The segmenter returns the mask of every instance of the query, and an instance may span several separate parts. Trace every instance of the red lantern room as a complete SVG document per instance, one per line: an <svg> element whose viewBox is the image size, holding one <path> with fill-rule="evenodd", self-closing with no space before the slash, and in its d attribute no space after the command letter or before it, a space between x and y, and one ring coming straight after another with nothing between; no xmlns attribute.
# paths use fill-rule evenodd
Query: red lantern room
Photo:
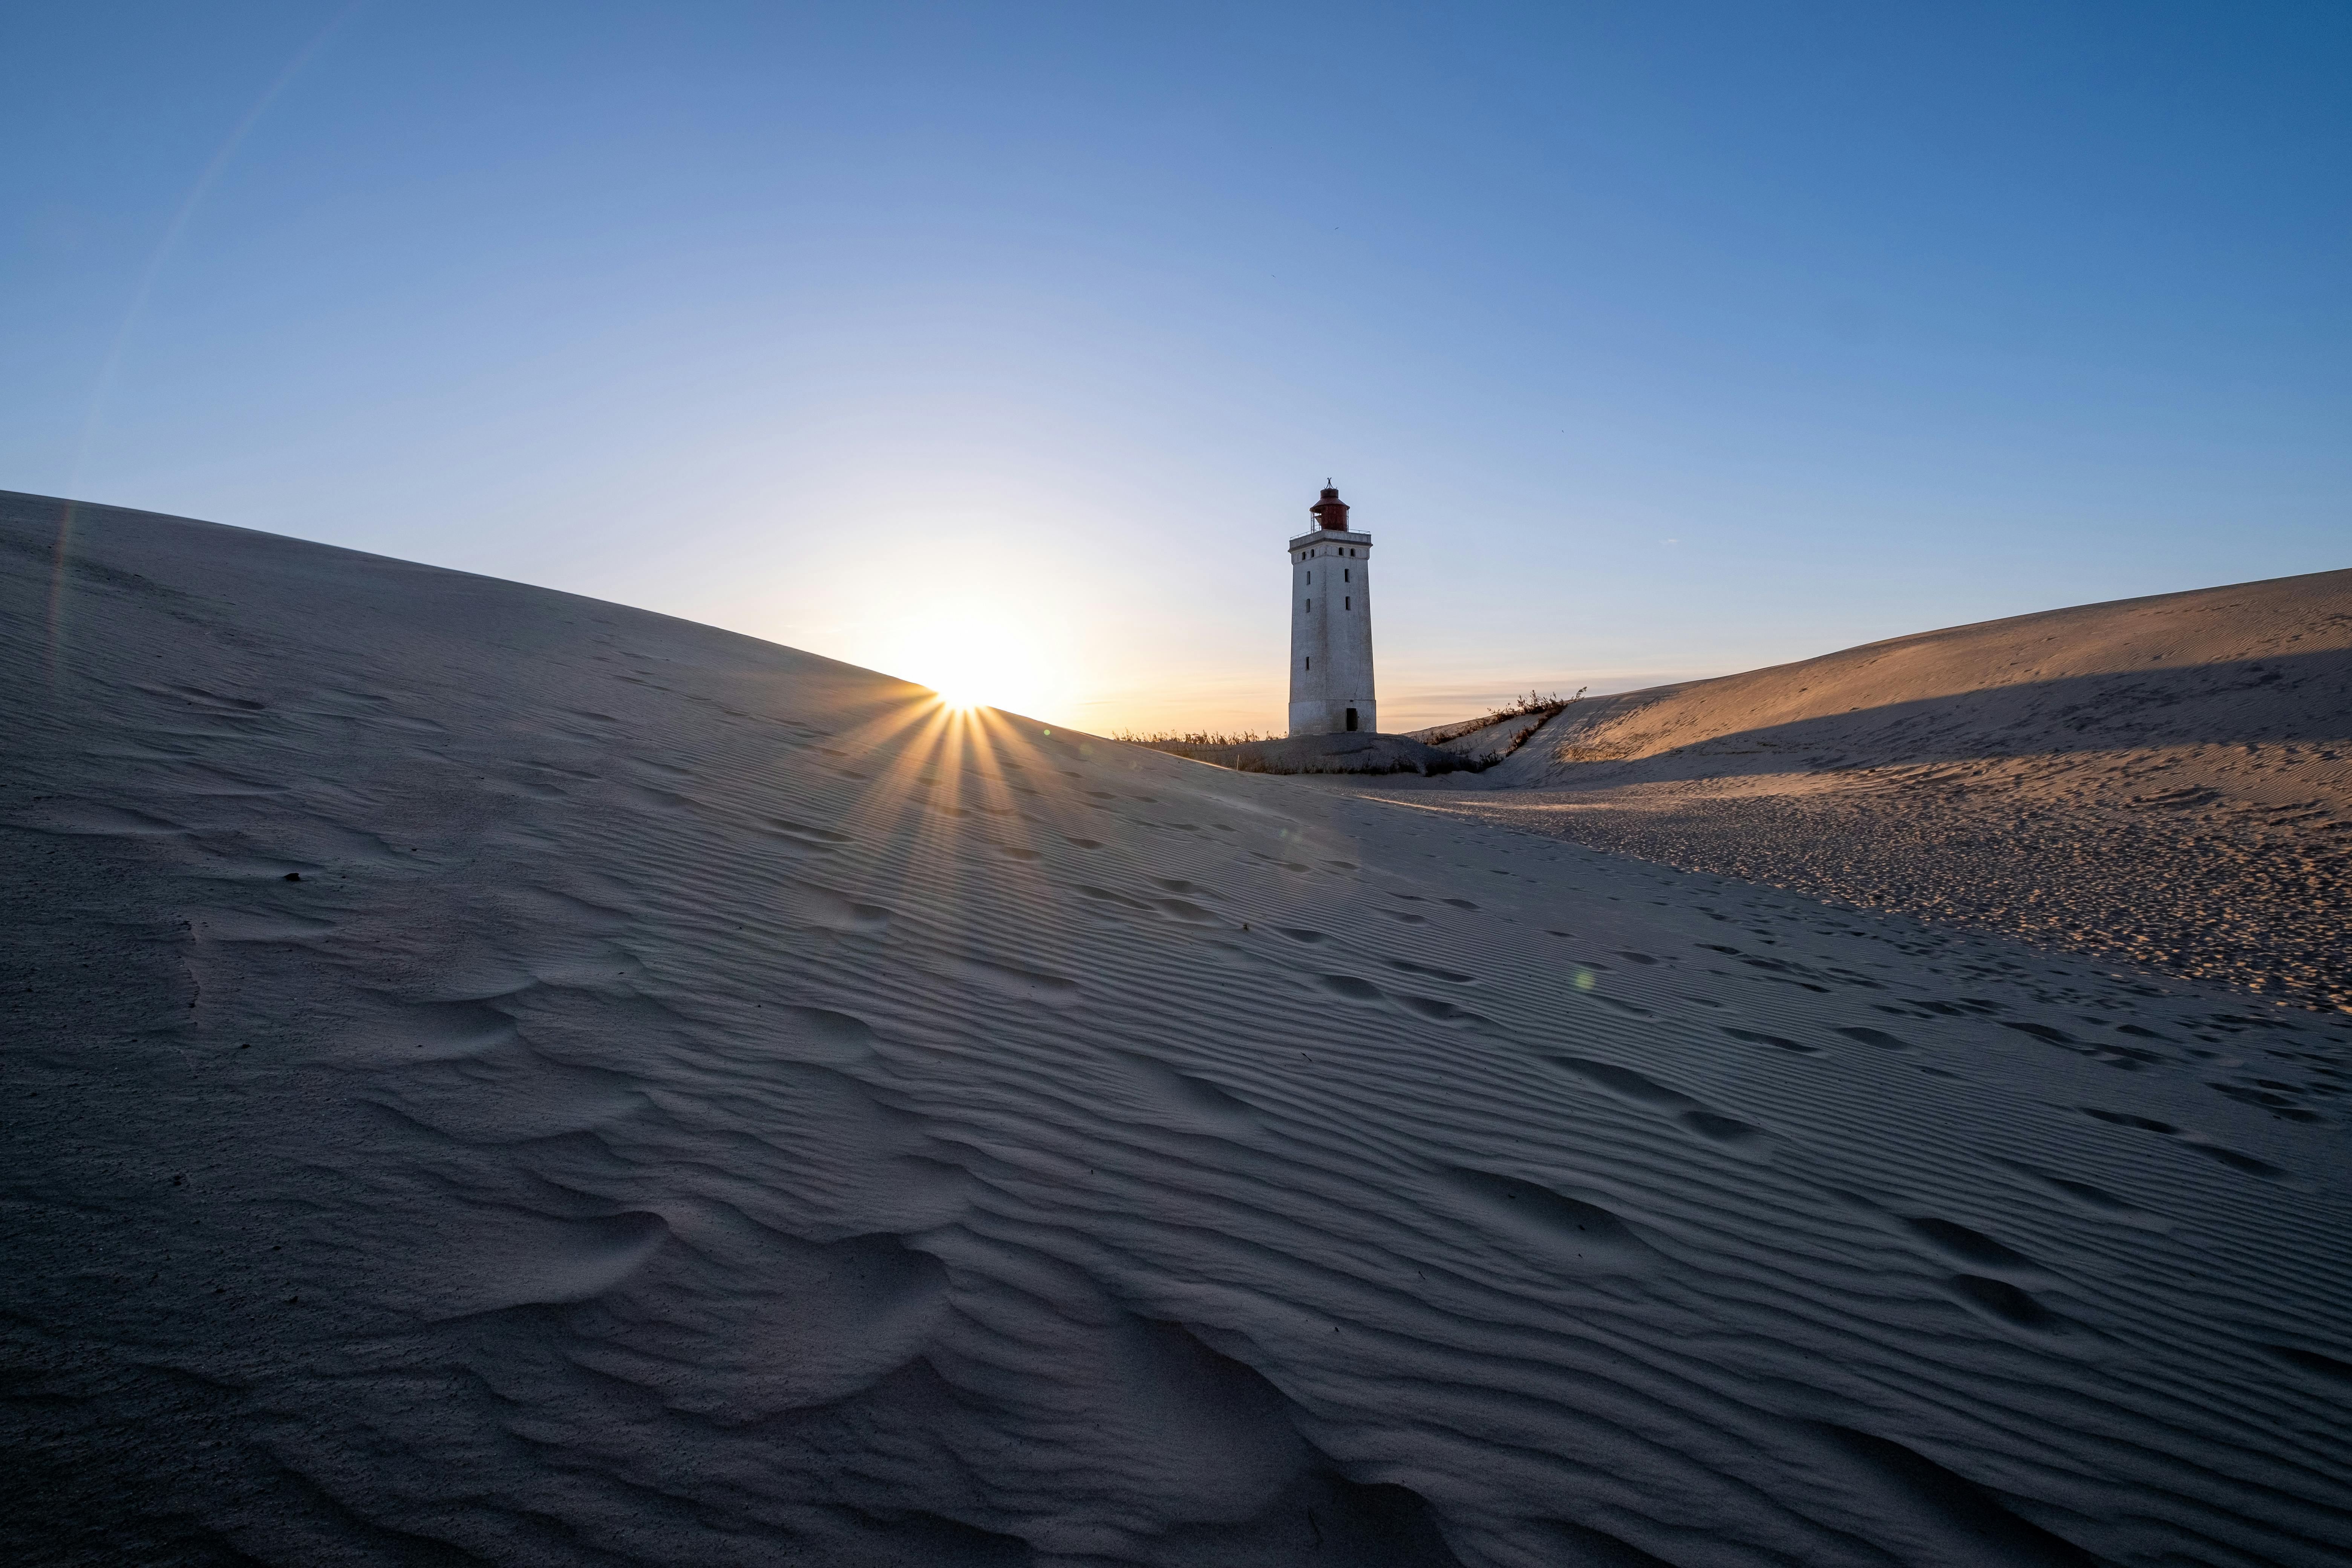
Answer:
<svg viewBox="0 0 2352 1568"><path fill-rule="evenodd" d="M1327 484L1318 503L1308 509L1320 529L1344 532L1349 527L1349 506L1339 499L1339 490Z"/></svg>

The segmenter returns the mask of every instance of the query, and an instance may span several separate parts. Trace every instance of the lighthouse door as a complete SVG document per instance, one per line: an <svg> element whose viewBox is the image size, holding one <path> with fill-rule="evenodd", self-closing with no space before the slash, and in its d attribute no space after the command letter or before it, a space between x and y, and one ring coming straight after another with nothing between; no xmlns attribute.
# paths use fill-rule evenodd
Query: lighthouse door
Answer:
<svg viewBox="0 0 2352 1568"><path fill-rule="evenodd" d="M1359 717L1357 709L1351 707L1345 710L1345 727L1348 731L1356 731L1359 728Z"/></svg>

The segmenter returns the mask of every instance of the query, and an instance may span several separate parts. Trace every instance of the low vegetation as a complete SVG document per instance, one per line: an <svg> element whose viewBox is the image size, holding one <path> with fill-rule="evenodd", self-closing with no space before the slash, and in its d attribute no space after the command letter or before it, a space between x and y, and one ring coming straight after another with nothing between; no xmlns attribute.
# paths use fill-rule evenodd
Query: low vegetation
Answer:
<svg viewBox="0 0 2352 1568"><path fill-rule="evenodd" d="M1547 696L1533 690L1492 708L1478 717L1418 733L1426 744L1439 745L1517 720L1528 721L1512 732L1493 760L1497 761L1512 752L1539 724L1582 698L1587 688L1580 688L1572 697L1561 698L1557 692Z"/></svg>
<svg viewBox="0 0 2352 1568"><path fill-rule="evenodd" d="M1243 750L1255 742L1281 741L1286 737L1247 731L1230 733L1212 731L1119 731L1112 733L1116 740L1243 772L1267 773L1318 773L1364 774L1414 773L1434 775L1459 772L1478 773L1502 760L1499 755L1443 754L1416 761L1400 760L1366 765L1327 765L1313 763L1298 767L1270 765L1263 756Z"/></svg>
<svg viewBox="0 0 2352 1568"><path fill-rule="evenodd" d="M1197 756L1199 751L1231 748L1261 741L1281 738L1248 731L1234 733L1209 731L1156 731L1143 732L1118 731L1112 733L1113 740L1186 756Z"/></svg>
<svg viewBox="0 0 2352 1568"><path fill-rule="evenodd" d="M1391 763L1352 766L1308 765L1293 768L1273 768L1257 757L1245 756L1235 759L1211 757L1198 759L1233 767L1239 772L1384 775L1402 773L1433 776L1454 773L1480 773L1502 760L1497 756L1443 756L1420 762L1399 759Z"/></svg>

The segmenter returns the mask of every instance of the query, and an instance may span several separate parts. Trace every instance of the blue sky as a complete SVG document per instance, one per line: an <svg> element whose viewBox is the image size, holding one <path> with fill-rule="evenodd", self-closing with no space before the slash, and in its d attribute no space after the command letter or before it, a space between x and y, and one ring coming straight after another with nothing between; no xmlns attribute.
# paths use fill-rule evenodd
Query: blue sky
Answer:
<svg viewBox="0 0 2352 1568"><path fill-rule="evenodd" d="M1373 535L1383 723L1433 722L1514 689L1620 688L1774 662L1885 636L2052 606L2352 564L2352 7L2337 5L896 5L154 4L16 7L0 27L10 107L0 173L0 486L209 518L614 598L931 680L977 670L1007 704L1091 728L1281 722L1289 537L1328 474Z"/></svg>

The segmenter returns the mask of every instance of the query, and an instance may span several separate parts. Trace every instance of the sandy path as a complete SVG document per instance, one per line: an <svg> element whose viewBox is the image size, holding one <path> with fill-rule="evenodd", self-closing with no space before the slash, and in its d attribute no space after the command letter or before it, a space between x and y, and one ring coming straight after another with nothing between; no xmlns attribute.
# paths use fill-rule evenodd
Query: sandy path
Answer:
<svg viewBox="0 0 2352 1568"><path fill-rule="evenodd" d="M57 508L19 498L0 511L5 1173L5 1550L16 1563L1375 1564L2327 1563L2352 1551L2352 1271L2339 1026L1950 935L1287 780L1234 774L1007 718L953 723L905 685L800 653L615 606L195 523L86 510L58 565Z"/></svg>

